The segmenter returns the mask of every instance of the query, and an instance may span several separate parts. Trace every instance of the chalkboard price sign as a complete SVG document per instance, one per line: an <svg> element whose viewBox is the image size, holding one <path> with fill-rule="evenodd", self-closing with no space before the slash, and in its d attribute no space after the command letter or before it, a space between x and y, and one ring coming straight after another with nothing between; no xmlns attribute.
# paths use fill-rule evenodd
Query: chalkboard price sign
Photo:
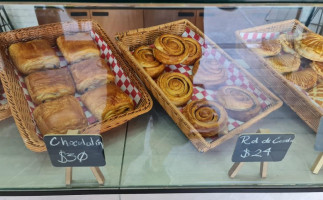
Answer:
<svg viewBox="0 0 323 200"><path fill-rule="evenodd" d="M53 166L58 167L75 167L80 166L84 167L101 166L106 166L103 144L101 135L45 135L44 139L51 161Z"/></svg>
<svg viewBox="0 0 323 200"><path fill-rule="evenodd" d="M294 139L295 135L293 134L247 134L239 136L234 152L232 156L232 162L266 162L281 161L285 156L288 150Z"/></svg>

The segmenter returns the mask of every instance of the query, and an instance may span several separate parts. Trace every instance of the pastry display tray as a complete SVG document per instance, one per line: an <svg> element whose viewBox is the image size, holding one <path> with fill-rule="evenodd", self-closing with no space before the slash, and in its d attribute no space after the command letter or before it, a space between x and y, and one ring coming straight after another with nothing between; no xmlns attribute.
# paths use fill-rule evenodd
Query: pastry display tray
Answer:
<svg viewBox="0 0 323 200"><path fill-rule="evenodd" d="M135 70L147 87L173 120L192 143L200 152L205 152L216 147L220 144L238 134L270 113L282 106L282 101L266 88L243 68L240 66L217 45L204 35L200 30L187 20L181 20L148 28L139 29L121 33L116 36L117 42L125 58ZM238 121L229 117L228 124L228 133L215 138L211 138L205 139L184 116L179 108L174 105L161 90L156 83L139 64L132 54L135 48L144 45L151 45L157 37L165 33L172 34L184 37L190 37L199 42L203 50L203 56L211 57L217 61L228 70L228 78L225 84L238 86L246 89L253 93L258 99L262 108L261 112L256 116L245 122ZM194 85L193 90L193 95L191 100L199 99L216 100L216 93ZM192 74L192 66L180 65L167 65L165 71L168 72L179 72L188 76Z"/></svg>
<svg viewBox="0 0 323 200"><path fill-rule="evenodd" d="M11 116L11 114L8 102L1 82L1 78L0 80L0 121L5 119Z"/></svg>
<svg viewBox="0 0 323 200"><path fill-rule="evenodd" d="M272 68L268 62L260 55L257 54L252 48L248 48L248 42L258 40L262 38L273 39L277 38L282 33L294 33L311 32L308 28L297 20L289 20L280 22L256 27L236 31L237 40L240 41L245 48L237 50L238 52L251 68L251 72L261 81L278 95L306 124L316 132L318 130L320 118L323 116L323 109L310 98L305 91L289 81L281 74Z"/></svg>
<svg viewBox="0 0 323 200"><path fill-rule="evenodd" d="M96 134L103 133L126 122L131 119L137 116L147 112L152 108L152 100L148 93L133 71L123 60L118 53L114 45L98 24L90 20L80 20L68 22L44 25L11 31L1 34L0 39L1 45L0 50L1 56L0 69L4 69L1 72L1 77L3 81L3 85L10 105L12 109L12 114L14 118L21 136L27 148L33 151L38 152L46 151L45 145L33 119L32 111L35 107L30 100L28 92L25 86L23 77L17 71L8 53L8 47L14 43L36 39L43 39L48 40L53 48L56 44L56 38L64 34L71 34L79 32L88 32L99 48L101 53L101 57L105 59L110 65L116 76L116 85L132 98L136 105L135 109L103 121L99 122L89 120L91 117L85 112L89 123L88 127L84 128L80 133L91 134ZM66 66L66 62L60 56L61 62L61 67Z"/></svg>

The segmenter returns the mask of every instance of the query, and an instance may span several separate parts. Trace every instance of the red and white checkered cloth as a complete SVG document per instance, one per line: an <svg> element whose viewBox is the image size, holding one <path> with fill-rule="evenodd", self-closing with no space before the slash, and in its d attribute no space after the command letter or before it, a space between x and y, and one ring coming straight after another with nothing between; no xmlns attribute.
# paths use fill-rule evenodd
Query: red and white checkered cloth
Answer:
<svg viewBox="0 0 323 200"><path fill-rule="evenodd" d="M96 43L101 53L101 57L104 58L109 65L116 76L115 79L115 84L118 86L127 94L132 98L135 104L138 104L141 98L141 94L135 86L131 82L128 76L124 73L123 69L119 66L117 61L110 48L100 37L99 35L92 30L90 33L92 38ZM26 86L23 75L21 74L15 69L15 73L18 80L19 84L23 91L27 102L28 103L31 116L36 128L36 133L41 137L40 131L38 129L34 120L32 113L35 108L35 104L33 103ZM98 121L91 113L83 104L80 99L80 94L76 93L75 96L79 101L80 105L81 105L86 116L89 124L92 124ZM56 53L60 60L60 68L67 67L67 62L57 47L54 47Z"/></svg>
<svg viewBox="0 0 323 200"><path fill-rule="evenodd" d="M0 81L0 106L7 104L7 101L5 93L1 83Z"/></svg>

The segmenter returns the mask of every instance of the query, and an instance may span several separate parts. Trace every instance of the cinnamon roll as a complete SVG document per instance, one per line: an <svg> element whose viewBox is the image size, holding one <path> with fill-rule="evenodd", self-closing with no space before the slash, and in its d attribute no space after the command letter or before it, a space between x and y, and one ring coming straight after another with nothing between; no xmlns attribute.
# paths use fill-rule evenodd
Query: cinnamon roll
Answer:
<svg viewBox="0 0 323 200"><path fill-rule="evenodd" d="M256 96L247 90L239 87L237 86L222 86L218 91L217 95L217 99L224 107L227 111L229 116L240 121L244 122L249 120L257 115L261 110L260 104Z"/></svg>
<svg viewBox="0 0 323 200"><path fill-rule="evenodd" d="M153 55L153 49L149 46L141 46L135 50L134 55L134 56L139 63L144 69L148 74L150 76L153 78L157 78L164 70L165 69L165 65L157 60L155 58Z"/></svg>
<svg viewBox="0 0 323 200"><path fill-rule="evenodd" d="M204 100L193 100L188 104L184 107L183 112L184 115L187 119L196 129L203 137L211 137L216 135L220 133L227 133L227 127L228 117L226 112L224 108L216 102Z"/></svg>
<svg viewBox="0 0 323 200"><path fill-rule="evenodd" d="M202 56L202 53L201 46L195 39L191 38L183 38L184 40L188 45L188 49L189 53L188 58L181 64L188 65L193 65L196 61L198 59Z"/></svg>
<svg viewBox="0 0 323 200"><path fill-rule="evenodd" d="M164 34L158 37L157 37L154 43L155 48L153 50L154 57L162 63L167 64L179 64L181 63L188 58L189 54L189 49L188 45L184 40L183 38L175 35L168 34Z"/></svg>
<svg viewBox="0 0 323 200"><path fill-rule="evenodd" d="M189 78L186 76L180 73L174 72L169 72L167 73L161 74L157 80L157 83L160 88L164 93L170 100L171 102L177 106L181 106L185 104L191 99L193 92L193 86Z"/></svg>

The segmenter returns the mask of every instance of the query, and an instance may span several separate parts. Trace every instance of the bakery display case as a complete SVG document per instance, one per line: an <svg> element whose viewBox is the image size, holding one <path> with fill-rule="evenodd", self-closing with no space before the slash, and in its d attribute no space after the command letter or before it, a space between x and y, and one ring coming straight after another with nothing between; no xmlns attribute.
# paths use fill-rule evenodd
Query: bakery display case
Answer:
<svg viewBox="0 0 323 200"><path fill-rule="evenodd" d="M51 2L5 3L0 14L2 26L12 24L11 30L1 29L0 42L0 195L120 193L143 193L244 191L323 191L323 182L321 168L323 164L323 108L322 83L323 49L322 2L291 2L274 5L269 2L196 2L175 3L159 2L87 2Z"/></svg>

